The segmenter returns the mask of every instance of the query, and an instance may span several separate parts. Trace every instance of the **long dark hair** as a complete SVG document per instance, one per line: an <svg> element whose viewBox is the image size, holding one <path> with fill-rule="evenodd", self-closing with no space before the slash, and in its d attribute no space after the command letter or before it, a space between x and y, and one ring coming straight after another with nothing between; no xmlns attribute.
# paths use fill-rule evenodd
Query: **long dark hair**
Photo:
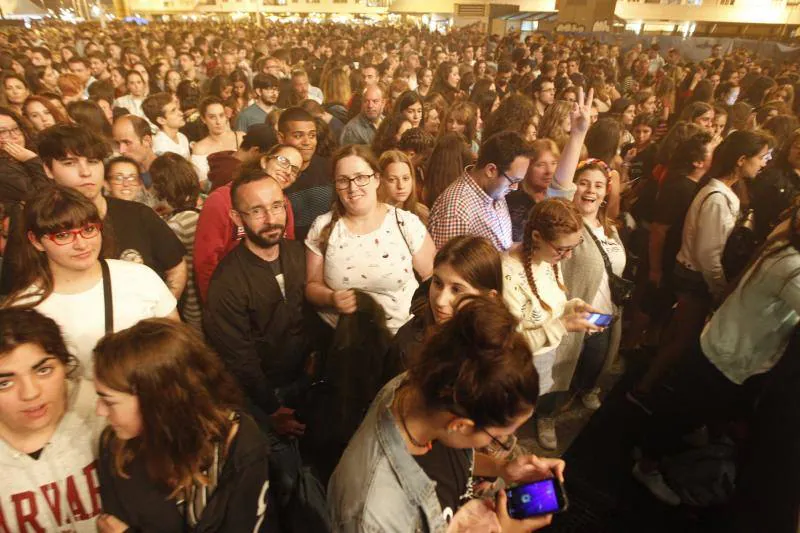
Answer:
<svg viewBox="0 0 800 533"><path fill-rule="evenodd" d="M698 184L698 191L714 178L723 178L732 174L736 168L738 160L742 157L750 158L756 155L766 146L772 146L772 137L762 131L749 131L737 130L724 139L720 145L715 149L711 167Z"/></svg>
<svg viewBox="0 0 800 533"><path fill-rule="evenodd" d="M208 483L203 471L212 461L216 444L224 446L233 423L230 415L241 403L240 393L233 379L226 371L220 359L191 327L170 319L154 318L141 321L129 329L107 335L98 343L94 351L95 379L111 389L137 396L143 424L141 436L130 440L111 439L103 444L111 446L116 475L125 477L124 467L137 455L141 456L151 479L169 488L173 498L196 483Z"/></svg>
<svg viewBox="0 0 800 533"><path fill-rule="evenodd" d="M20 247L19 254L12 257L13 286L7 301L8 306L21 299L25 299L24 307L32 308L38 305L52 294L54 286L53 275L49 265L47 255L38 251L28 239L29 234L39 240L49 233L80 228L90 223L101 223L102 221L94 204L77 191L63 186L53 184L42 189L26 202L23 213L24 225L22 234L18 236ZM27 289L36 285L36 291L33 299L28 299Z"/></svg>

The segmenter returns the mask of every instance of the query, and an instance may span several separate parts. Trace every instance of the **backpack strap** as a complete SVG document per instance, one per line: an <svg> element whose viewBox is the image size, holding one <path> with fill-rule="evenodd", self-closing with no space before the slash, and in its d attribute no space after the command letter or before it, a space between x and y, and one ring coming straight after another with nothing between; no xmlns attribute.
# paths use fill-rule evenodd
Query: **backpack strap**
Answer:
<svg viewBox="0 0 800 533"><path fill-rule="evenodd" d="M110 270L107 261L104 259L100 259L103 282L103 290L104 304L105 334L113 333L114 329L113 308L112 292Z"/></svg>

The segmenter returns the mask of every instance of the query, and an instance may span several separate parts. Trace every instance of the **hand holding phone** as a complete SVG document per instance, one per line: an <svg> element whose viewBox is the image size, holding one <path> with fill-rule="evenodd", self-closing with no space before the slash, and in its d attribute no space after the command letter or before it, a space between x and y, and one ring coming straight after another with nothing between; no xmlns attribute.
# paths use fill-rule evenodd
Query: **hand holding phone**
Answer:
<svg viewBox="0 0 800 533"><path fill-rule="evenodd" d="M598 313L591 313L587 319L588 322L597 326L605 328L610 326L613 321L613 315Z"/></svg>
<svg viewBox="0 0 800 533"><path fill-rule="evenodd" d="M505 491L507 512L509 517L513 519L524 519L534 517L540 517L562 512L568 508L568 501L561 482L555 478L550 478L514 487Z"/></svg>

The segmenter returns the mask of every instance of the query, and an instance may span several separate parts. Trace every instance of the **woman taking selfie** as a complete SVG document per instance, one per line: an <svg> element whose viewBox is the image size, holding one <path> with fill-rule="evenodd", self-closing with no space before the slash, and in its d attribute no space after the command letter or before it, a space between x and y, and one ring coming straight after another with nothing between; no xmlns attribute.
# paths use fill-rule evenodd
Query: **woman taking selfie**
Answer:
<svg viewBox="0 0 800 533"><path fill-rule="evenodd" d="M268 469L268 442L253 420L239 410L239 391L217 356L189 326L165 319L148 319L122 332L107 335L94 350L95 386L98 394L97 413L107 419L110 425L103 434L100 445L99 474L104 513L98 520L99 533L131 531L178 533L189 531L276 531L277 523L271 512L277 507L270 500Z"/></svg>
<svg viewBox="0 0 800 533"><path fill-rule="evenodd" d="M563 478L564 461L526 456L502 465L486 456L474 454L473 450L498 442L502 444L533 414L539 382L527 342L516 330L516 320L498 299L474 297L462 305L428 340L409 366L409 371L388 383L376 397L358 431L350 442L329 483L328 503L334 528L343 533L370 531L425 531L443 533L471 515L481 515L483 526L471 530L486 532L513 531L533 531L549 524L551 516L514 520L508 516L505 491L500 491L496 502L472 499L472 476L502 477L507 483L522 483L544 478ZM424 471L436 467L450 473L436 484Z"/></svg>
<svg viewBox="0 0 800 533"><path fill-rule="evenodd" d="M2 394L0 409L0 474L4 478L0 488L0 509L4 510L3 529L7 531L73 531L91 533L97 531L95 523L101 509L100 493L96 478L96 445L105 421L95 415L95 394L90 382L78 378L78 361L69 353L56 323L33 309L0 308L0 390Z"/></svg>
<svg viewBox="0 0 800 533"><path fill-rule="evenodd" d="M125 329L143 319L157 316L178 319L175 298L158 275L147 266L127 261L99 259L103 242L101 220L93 203L75 190L53 185L43 189L30 198L24 209L24 232L28 237L19 251L17 271L21 274L14 281L12 292L6 302L7 306L34 308L59 323L70 350L81 363L83 375L88 375L92 350L98 341L106 332Z"/></svg>
<svg viewBox="0 0 800 533"><path fill-rule="evenodd" d="M321 317L328 325L335 328L340 314L350 314L356 310L355 288L369 294L386 312L388 328L393 335L411 317L409 309L413 295L418 285L414 272L423 280L430 278L435 250L433 242L425 227L416 215L379 201L377 192L381 178L379 165L368 148L362 145L351 145L341 148L334 156L332 162L336 195L332 211L316 218L306 239L307 274L306 297L316 306Z"/></svg>

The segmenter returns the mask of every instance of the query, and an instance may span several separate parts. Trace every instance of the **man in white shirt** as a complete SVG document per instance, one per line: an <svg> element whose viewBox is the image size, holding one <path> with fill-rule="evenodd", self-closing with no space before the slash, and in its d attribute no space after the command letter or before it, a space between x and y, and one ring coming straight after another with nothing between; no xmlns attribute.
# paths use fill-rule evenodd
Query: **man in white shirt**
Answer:
<svg viewBox="0 0 800 533"><path fill-rule="evenodd" d="M142 107L144 113L150 122L160 128L153 139L153 151L157 157L169 151L180 155L188 160L190 156L190 150L188 138L178 130L185 125L185 120L176 97L170 94L164 92L151 95L144 100Z"/></svg>

